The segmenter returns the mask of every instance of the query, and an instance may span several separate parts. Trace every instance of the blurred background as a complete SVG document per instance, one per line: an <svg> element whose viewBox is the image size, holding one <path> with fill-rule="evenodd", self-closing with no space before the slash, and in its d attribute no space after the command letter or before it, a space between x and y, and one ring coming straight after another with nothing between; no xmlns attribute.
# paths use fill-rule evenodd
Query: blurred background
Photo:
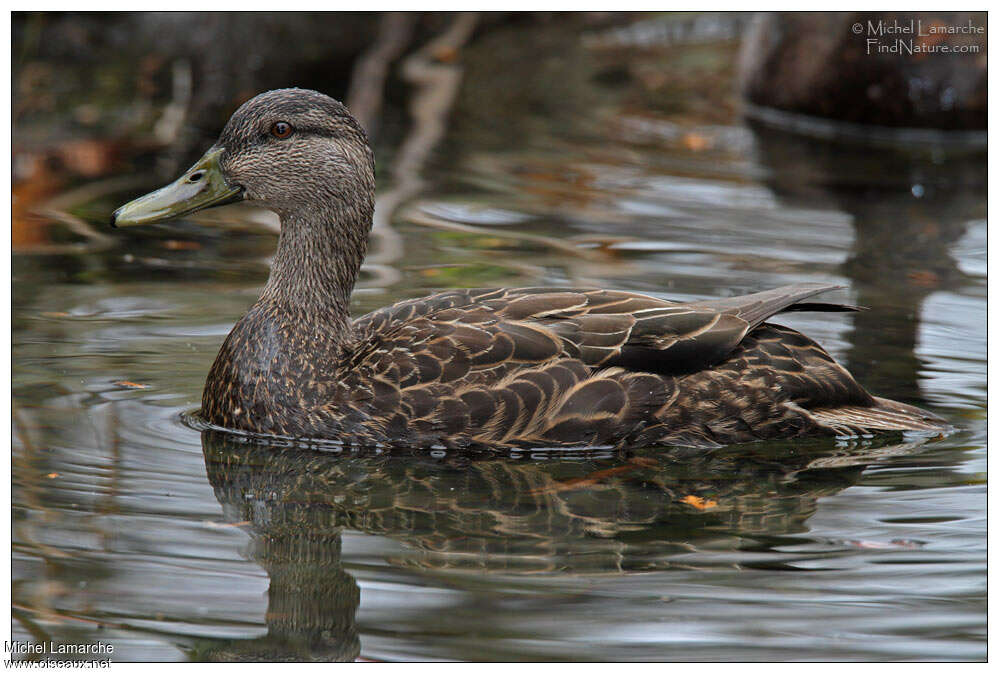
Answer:
<svg viewBox="0 0 999 674"><path fill-rule="evenodd" d="M17 13L13 14L13 631L17 640L110 641L121 659L538 659L619 660L784 659L983 659L985 651L985 417L987 18L984 13ZM733 295L806 280L843 283L838 299L871 308L855 315L795 315L784 321L820 341L874 393L929 407L959 428L947 439L847 446L833 442L756 445L694 457L635 447L636 457L597 454L390 458L262 452L202 434L181 418L198 406L202 384L220 343L265 282L279 227L275 215L241 203L163 225L112 232L105 224L113 208L172 179L208 148L235 107L263 90L289 86L317 89L344 101L368 131L377 158L379 190L370 250L351 308L355 315L448 286L576 285L620 288L678 300Z"/></svg>

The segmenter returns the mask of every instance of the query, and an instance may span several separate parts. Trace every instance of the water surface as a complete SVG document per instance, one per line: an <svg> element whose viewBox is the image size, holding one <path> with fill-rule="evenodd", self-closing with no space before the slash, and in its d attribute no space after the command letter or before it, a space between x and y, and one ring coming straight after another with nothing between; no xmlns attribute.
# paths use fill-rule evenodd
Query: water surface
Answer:
<svg viewBox="0 0 999 674"><path fill-rule="evenodd" d="M874 393L926 406L959 428L946 439L895 438L862 443L828 440L755 444L704 452L639 446L625 452L505 452L495 455L279 450L195 430L180 415L197 407L205 375L223 338L264 283L276 236L257 212L234 207L166 226L126 231L97 246L13 256L13 638L113 644L120 660L718 660L968 660L985 658L986 594L985 164L982 156L953 157L922 148L850 149L747 127L734 116L697 108L673 117L607 94L606 57L586 51L575 80L561 81L548 58L520 88L470 79L458 101L447 135L427 166L425 190L374 247L351 310L356 314L447 286L592 284L682 299L731 295L797 282L834 282L847 287L828 298L871 307L864 313L780 317L822 343ZM140 185L80 207L93 223Z"/></svg>

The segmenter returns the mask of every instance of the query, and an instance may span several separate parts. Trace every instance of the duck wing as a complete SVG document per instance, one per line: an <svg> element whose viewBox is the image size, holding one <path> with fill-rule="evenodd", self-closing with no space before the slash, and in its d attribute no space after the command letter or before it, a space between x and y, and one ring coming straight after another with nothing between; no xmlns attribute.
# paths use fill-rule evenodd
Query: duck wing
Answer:
<svg viewBox="0 0 999 674"><path fill-rule="evenodd" d="M592 366L606 367L613 366L662 374L680 374L700 371L725 359L751 331L775 314L788 311L848 311L857 309L847 305L801 302L815 295L841 286L825 284L799 284L739 297L681 303L677 303L641 295L609 291L590 291L558 293L558 301L567 305L571 298L584 298L585 302L559 311L545 310L556 303L551 295L539 294L532 297L518 297L502 310L503 315L545 325L563 339L567 353Z"/></svg>
<svg viewBox="0 0 999 674"><path fill-rule="evenodd" d="M385 438L468 436L477 442L500 444L516 441L599 444L607 438L620 437L649 422L650 416L677 396L677 384L670 375L711 374L711 366L728 357L753 330L774 313L794 309L803 300L834 286L812 284L778 289L739 298L681 303L630 293L602 290L537 288L451 291L393 305L357 320L353 348L337 378L346 396L345 407L355 411L345 421L382 429ZM834 311L849 308L830 304Z"/></svg>
<svg viewBox="0 0 999 674"><path fill-rule="evenodd" d="M616 367L660 374L683 374L707 368L728 356L747 334L777 312L800 310L853 310L849 306L801 302L819 293L842 287L828 284L800 284L739 297L680 303L628 292L584 289L523 288L517 289L463 289L403 302L365 316L355 323L355 348L347 365L349 370L364 370L405 386L483 378L488 371L496 378L514 368L566 358L580 361L591 368Z"/></svg>

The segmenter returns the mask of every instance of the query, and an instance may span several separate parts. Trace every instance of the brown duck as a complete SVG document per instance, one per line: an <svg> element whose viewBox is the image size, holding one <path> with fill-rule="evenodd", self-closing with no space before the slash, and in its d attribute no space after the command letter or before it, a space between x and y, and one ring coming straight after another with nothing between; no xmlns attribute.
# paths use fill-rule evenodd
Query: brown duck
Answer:
<svg viewBox="0 0 999 674"><path fill-rule="evenodd" d="M261 296L226 338L206 381L201 414L212 425L260 434L341 441L348 444L463 447L590 446L657 443L704 446L813 434L856 435L887 431L942 431L947 425L924 410L870 395L815 342L794 330L764 322L781 311L843 311L851 308L808 301L812 296L838 286L806 283L728 299L677 303L628 292L573 288L461 289L401 302L352 321L347 310L372 223L375 185L373 157L364 131L342 104L316 91L285 89L263 93L242 105L227 123L218 142L178 181L115 210L112 225L133 225L156 222L240 199L252 200L280 215L281 233L270 276Z"/></svg>

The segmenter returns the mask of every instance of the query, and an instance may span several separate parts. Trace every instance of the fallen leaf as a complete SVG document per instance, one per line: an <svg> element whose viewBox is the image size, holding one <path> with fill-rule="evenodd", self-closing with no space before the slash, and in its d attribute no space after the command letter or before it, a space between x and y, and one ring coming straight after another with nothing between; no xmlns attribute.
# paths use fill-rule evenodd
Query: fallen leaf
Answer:
<svg viewBox="0 0 999 674"><path fill-rule="evenodd" d="M695 495L687 495L680 501L701 510L712 508L717 506L717 502L709 499L704 499Z"/></svg>
<svg viewBox="0 0 999 674"><path fill-rule="evenodd" d="M50 479L53 479L59 477L59 473L55 472L50 473L45 476Z"/></svg>
<svg viewBox="0 0 999 674"><path fill-rule="evenodd" d="M906 275L911 284L923 287L937 287L940 283L940 278L935 272L928 270L913 270Z"/></svg>
<svg viewBox="0 0 999 674"><path fill-rule="evenodd" d="M161 245L168 250L199 250L202 248L201 244L195 241L190 241L169 239L164 241L163 241Z"/></svg>
<svg viewBox="0 0 999 674"><path fill-rule="evenodd" d="M457 49L449 46L441 46L434 51L433 56L438 62L445 63L451 63L457 60L459 53Z"/></svg>
<svg viewBox="0 0 999 674"><path fill-rule="evenodd" d="M141 384L125 380L113 382L115 385L128 388L141 389L147 388L147 385Z"/></svg>
<svg viewBox="0 0 999 674"><path fill-rule="evenodd" d="M682 138L682 144L685 149L696 152L708 149L711 145L711 140L703 135L696 133L687 133Z"/></svg>

